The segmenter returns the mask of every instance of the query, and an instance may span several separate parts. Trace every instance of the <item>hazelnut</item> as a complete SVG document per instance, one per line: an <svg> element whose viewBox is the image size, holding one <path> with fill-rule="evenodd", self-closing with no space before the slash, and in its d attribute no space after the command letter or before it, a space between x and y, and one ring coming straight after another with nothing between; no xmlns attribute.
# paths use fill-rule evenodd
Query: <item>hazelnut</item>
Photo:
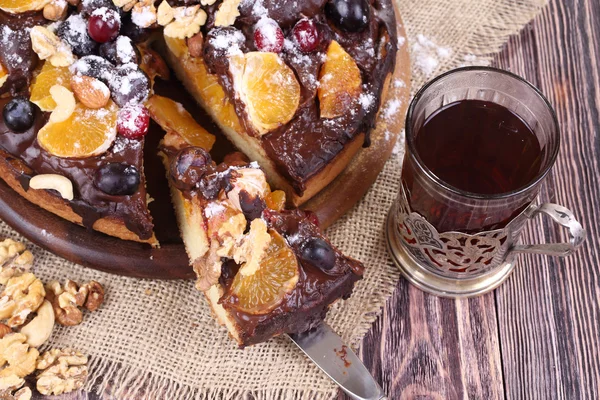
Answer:
<svg viewBox="0 0 600 400"><path fill-rule="evenodd" d="M187 43L190 55L193 57L201 57L203 52L203 43L204 41L202 32L198 33L187 40Z"/></svg>
<svg viewBox="0 0 600 400"><path fill-rule="evenodd" d="M43 8L43 17L51 21L57 21L62 20L66 17L68 9L67 1L63 0L53 0Z"/></svg>

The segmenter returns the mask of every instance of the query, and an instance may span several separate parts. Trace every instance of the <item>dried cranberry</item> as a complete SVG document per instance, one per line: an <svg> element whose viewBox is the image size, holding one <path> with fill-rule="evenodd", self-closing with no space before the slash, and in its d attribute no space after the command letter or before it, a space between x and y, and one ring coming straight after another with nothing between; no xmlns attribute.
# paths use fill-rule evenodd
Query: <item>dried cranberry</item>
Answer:
<svg viewBox="0 0 600 400"><path fill-rule="evenodd" d="M320 222L316 213L312 211L308 210L306 210L305 213L308 220L313 224L318 227L320 226Z"/></svg>
<svg viewBox="0 0 600 400"><path fill-rule="evenodd" d="M129 139L138 139L144 137L148 131L150 120L150 116L147 108L142 105L132 105L122 108L119 112L117 124L118 133L123 136Z"/></svg>
<svg viewBox="0 0 600 400"><path fill-rule="evenodd" d="M102 43L108 42L114 39L118 36L121 26L121 19L119 13L114 10L104 7L102 7L94 11L91 15L88 21L88 32L90 37L97 42Z"/></svg>
<svg viewBox="0 0 600 400"><path fill-rule="evenodd" d="M284 38L283 32L277 23L273 20L269 18L262 18L256 25L254 33L254 42L256 47L259 51L279 53L283 50Z"/></svg>
<svg viewBox="0 0 600 400"><path fill-rule="evenodd" d="M296 41L303 52L308 53L314 51L318 46L320 42L319 32L315 24L312 20L306 19L302 19L295 25L292 32Z"/></svg>

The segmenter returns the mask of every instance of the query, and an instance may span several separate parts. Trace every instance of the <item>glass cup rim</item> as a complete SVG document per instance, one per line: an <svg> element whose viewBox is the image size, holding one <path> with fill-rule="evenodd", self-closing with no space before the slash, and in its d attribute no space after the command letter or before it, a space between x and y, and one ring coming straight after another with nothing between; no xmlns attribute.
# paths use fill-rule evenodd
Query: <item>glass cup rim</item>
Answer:
<svg viewBox="0 0 600 400"><path fill-rule="evenodd" d="M503 199L523 193L535 186L542 181L556 161L560 146L560 133L558 119L555 110L549 101L539 89L522 77L508 71L493 67L485 66L468 66L453 69L438 76L429 81L422 87L418 90L410 104L407 113L405 124L405 134L407 146L410 151L406 156L413 157L417 165L425 174L430 179L447 190L451 192L467 198L488 200ZM423 162L417 151L410 122L413 116L414 110L417 104L425 92L434 84L447 76L462 72L468 72L471 71L484 71L496 73L508 76L523 83L535 92L542 100L549 110L552 117L557 139L557 144L549 159L548 165L541 170L528 184L520 188L507 192L496 194L483 194L462 190L445 182L432 172Z"/></svg>

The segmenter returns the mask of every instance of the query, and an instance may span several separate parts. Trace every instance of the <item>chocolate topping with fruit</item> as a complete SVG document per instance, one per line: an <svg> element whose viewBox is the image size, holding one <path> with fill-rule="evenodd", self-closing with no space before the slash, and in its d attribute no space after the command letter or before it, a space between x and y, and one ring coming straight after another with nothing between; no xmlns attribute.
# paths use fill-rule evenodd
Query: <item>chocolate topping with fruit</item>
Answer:
<svg viewBox="0 0 600 400"><path fill-rule="evenodd" d="M303 332L315 327L322 321L330 305L338 299L350 297L355 281L362 279L363 267L361 263L344 255L332 246L320 231L311 212L300 210L274 210L267 207L265 199L259 196L253 196L243 189L239 191L239 204L247 222L246 231L250 229L253 221L260 220L265 221L268 229L277 232L294 255L299 268L297 282L278 304L267 312L251 312L240 307L238 297L234 294L235 279L242 266L229 258L221 258L222 265L218 281L224 291L219 302L234 319L243 346L259 343L279 334ZM170 161L170 180L172 185L181 190L185 198L198 200L206 210L223 208L223 203L238 186L238 181L246 169L255 170L258 166L249 163L236 154L227 157L226 161L217 165L211 159L209 154L200 148L186 147L180 150L164 145L161 150ZM210 187L215 190L207 191L205 187Z"/></svg>
<svg viewBox="0 0 600 400"><path fill-rule="evenodd" d="M243 102L239 98L231 71L228 56L255 51L268 51L278 53L282 60L293 69L301 88L300 105L292 120L260 137L262 145L269 157L276 162L279 172L290 179L299 195L303 193L306 181L323 168L354 138L361 132L365 133L365 146L370 145L369 132L374 125L386 78L394 68L397 45L394 9L391 0L314 0L304 1L282 0L243 0L239 7L240 14L233 26L215 27L214 15L222 3L218 2L207 8L208 20L202 31L204 35L203 55L210 72L217 75L229 98L233 100L236 110L247 130L251 132L255 130ZM317 93L319 75L328 47L332 40L336 41L348 52L360 70L362 81L362 92L359 98L347 107L346 112L334 118L321 118Z"/></svg>

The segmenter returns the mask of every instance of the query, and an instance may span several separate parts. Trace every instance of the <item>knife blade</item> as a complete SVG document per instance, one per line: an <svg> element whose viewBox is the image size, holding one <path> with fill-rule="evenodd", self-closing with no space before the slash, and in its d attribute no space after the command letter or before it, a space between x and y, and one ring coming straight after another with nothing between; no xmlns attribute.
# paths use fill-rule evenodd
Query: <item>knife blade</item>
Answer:
<svg viewBox="0 0 600 400"><path fill-rule="evenodd" d="M381 400L386 399L384 392L358 357L327 324L323 323L317 328L305 333L289 335L293 342L324 372L347 394L356 400Z"/></svg>

